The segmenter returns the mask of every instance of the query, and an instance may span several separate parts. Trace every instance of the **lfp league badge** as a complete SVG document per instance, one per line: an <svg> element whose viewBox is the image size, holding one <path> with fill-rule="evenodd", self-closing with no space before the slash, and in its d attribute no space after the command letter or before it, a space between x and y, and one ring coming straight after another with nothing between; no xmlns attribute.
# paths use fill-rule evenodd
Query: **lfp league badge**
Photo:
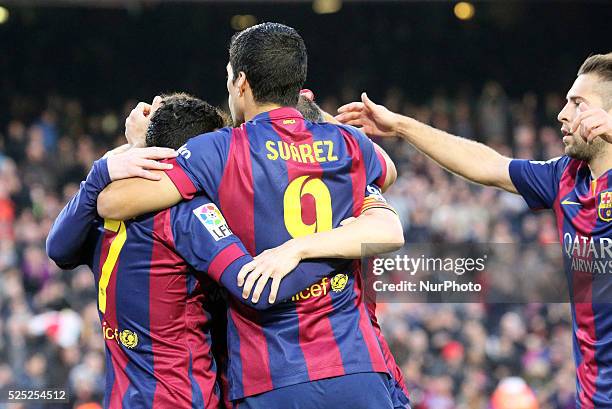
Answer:
<svg viewBox="0 0 612 409"><path fill-rule="evenodd" d="M216 241L229 236L233 234L232 233L223 216L214 203L208 203L193 210L194 214L209 232Z"/></svg>

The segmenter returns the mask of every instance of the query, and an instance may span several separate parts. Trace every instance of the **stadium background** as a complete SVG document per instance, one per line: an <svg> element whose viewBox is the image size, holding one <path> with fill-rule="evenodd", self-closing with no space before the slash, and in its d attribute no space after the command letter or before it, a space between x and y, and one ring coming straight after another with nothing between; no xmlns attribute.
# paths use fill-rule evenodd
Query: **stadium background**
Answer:
<svg viewBox="0 0 612 409"><path fill-rule="evenodd" d="M524 158L549 159L563 152L555 116L582 60L591 53L610 51L608 24L612 11L610 2L485 2L459 6L450 2L359 2L341 1L165 3L161 1L11 1L0 4L0 322L0 392L13 387L68 387L74 400L67 407L86 407L83 403L100 401L103 385L103 349L91 274L87 268L61 272L46 258L43 241L55 216L75 190L93 161L122 140L123 120L135 103L165 91L187 91L223 107L226 101L225 72L228 39L235 31L257 22L275 20L298 28L309 48L308 88L314 90L321 105L332 112L338 105L356 99L362 90L390 108L451 132L486 142L506 154ZM508 376L521 376L536 393L541 408L572 409L574 384L568 304L490 305L398 304L380 306L380 320L396 357L404 371L415 409L487 408L497 383ZM397 163L400 177L387 196L402 218L407 241L482 242L556 242L555 224L551 213L530 214L519 197L469 184L446 173L404 144L385 140L384 145Z"/></svg>

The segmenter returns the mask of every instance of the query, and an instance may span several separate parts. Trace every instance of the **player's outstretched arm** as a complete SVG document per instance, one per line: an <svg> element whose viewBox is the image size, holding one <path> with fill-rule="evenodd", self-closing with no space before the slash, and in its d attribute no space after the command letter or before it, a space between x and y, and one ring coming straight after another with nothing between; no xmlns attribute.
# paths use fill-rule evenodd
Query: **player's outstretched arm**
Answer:
<svg viewBox="0 0 612 409"><path fill-rule="evenodd" d="M371 136L397 136L407 141L446 169L471 181L485 185L498 187L513 193L518 193L512 182L509 172L510 159L483 144L453 135L429 126L411 118L391 112L386 107L373 103L363 92L361 102L354 102L339 108L339 115L335 118L344 123L361 127L364 132Z"/></svg>

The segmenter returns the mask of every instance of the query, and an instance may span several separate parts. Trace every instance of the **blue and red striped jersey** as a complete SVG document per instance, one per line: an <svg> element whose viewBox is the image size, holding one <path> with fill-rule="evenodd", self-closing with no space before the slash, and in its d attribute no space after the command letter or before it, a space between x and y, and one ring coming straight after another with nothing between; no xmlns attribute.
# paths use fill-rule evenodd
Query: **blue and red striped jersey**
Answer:
<svg viewBox="0 0 612 409"><path fill-rule="evenodd" d="M218 407L221 396L216 380L216 367L211 351L210 329L211 325L210 303L218 302L218 287L211 279L193 270L189 262L198 254L197 264L217 281L227 266L245 254L238 240L233 236L215 205L202 196L155 214L143 216L132 221L120 222L106 220L91 231L96 237L92 268L95 276L99 310L107 351L105 408L167 408ZM196 247L191 253L182 251L183 246ZM184 235L187 227L191 236ZM180 234L181 240L173 239Z"/></svg>
<svg viewBox="0 0 612 409"><path fill-rule="evenodd" d="M612 408L612 306L610 302L612 273L612 170L594 180L587 162L563 156L546 162L519 160L513 160L510 164L510 175L514 185L532 209L553 209L556 219L570 295L573 324L574 356L576 366L577 406L583 408Z"/></svg>
<svg viewBox="0 0 612 409"><path fill-rule="evenodd" d="M224 358L226 303L219 303L219 290L207 277L222 284L233 298L256 309L264 310L275 305L264 302L256 304L242 298L242 290L237 284L237 276L242 266L253 260L237 237L233 235L219 209L204 195L156 214L149 214L128 222L104 221L97 216L96 205L97 195L110 181L106 159L97 160L77 193L61 211L51 229L47 241L47 253L62 268L73 268L81 264L88 264L95 273L100 314L107 346L107 385L105 403L108 408L128 407L133 408L167 407L171 395L174 405L180 407L216 407L218 392L215 382L215 365L210 353L210 334L220 327L223 334L217 340L216 352ZM335 261L315 263L300 263L293 272L281 282L277 297L277 303L289 298L334 271ZM216 315L211 329L210 312L222 310L221 319ZM263 299L268 299L269 285L263 291Z"/></svg>
<svg viewBox="0 0 612 409"><path fill-rule="evenodd" d="M292 238L337 228L342 220L360 214L369 185L384 181L385 166L369 139L354 127L306 122L297 110L285 107L260 114L238 128L226 128L193 138L179 150L176 167L166 172L186 199L204 190L222 210L230 227L252 254L258 254ZM388 372L383 352L365 304L362 288L360 261L348 261L341 264L333 273L295 295L288 301L265 311L257 311L230 300L228 327L230 398L234 400L293 384L359 372Z"/></svg>

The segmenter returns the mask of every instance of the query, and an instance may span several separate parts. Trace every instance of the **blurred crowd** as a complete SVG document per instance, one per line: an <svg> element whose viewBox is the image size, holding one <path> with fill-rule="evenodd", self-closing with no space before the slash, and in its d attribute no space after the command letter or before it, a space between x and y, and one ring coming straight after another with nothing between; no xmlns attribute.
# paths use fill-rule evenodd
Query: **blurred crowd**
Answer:
<svg viewBox="0 0 612 409"><path fill-rule="evenodd" d="M123 120L137 101L127 101L122 109L88 113L78 100L52 96L44 104L16 97L10 108L11 117L0 129L0 397L8 388L68 388L71 403L57 407L99 408L104 386L104 348L95 300L94 280L87 266L69 272L59 269L45 256L44 241L54 218L77 189L95 159L122 142ZM573 409L574 382L569 304L424 304L389 303L378 306L379 318L388 341L406 378L414 409L506 409L497 385L509 380L537 398L522 409ZM396 162L400 177L386 195L402 219L407 242L486 243L536 242L545 244L558 241L552 212L530 213L520 197L493 189L478 187L448 173L401 141L379 141ZM440 91L424 104L415 104L398 89L388 89L377 101L392 109L458 135L482 141L510 157L546 159L563 153L556 116L564 102L560 94L538 95L528 93L517 99L509 98L499 84L490 81L475 96L463 91L453 96ZM341 96L317 98L324 109L333 112L337 106L355 98L358 90L347 89Z"/></svg>

